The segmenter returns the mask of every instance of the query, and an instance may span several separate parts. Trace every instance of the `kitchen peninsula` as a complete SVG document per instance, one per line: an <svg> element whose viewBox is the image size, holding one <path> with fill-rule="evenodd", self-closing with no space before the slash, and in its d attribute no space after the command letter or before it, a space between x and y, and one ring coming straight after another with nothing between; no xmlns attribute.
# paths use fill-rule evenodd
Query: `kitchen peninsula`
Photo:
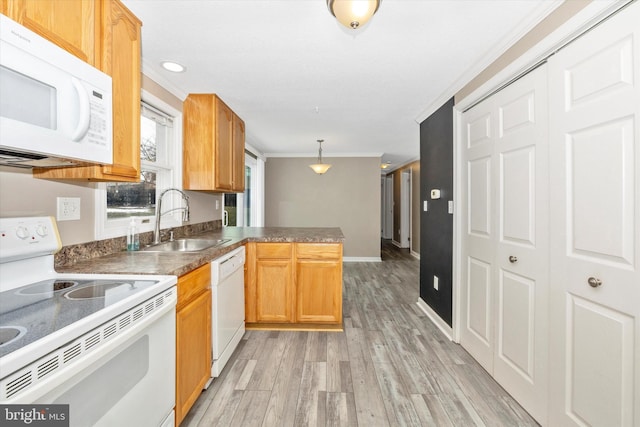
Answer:
<svg viewBox="0 0 640 427"><path fill-rule="evenodd" d="M342 325L342 255L344 236L340 228L254 227L227 227L187 236L188 238L229 240L224 244L200 251L190 252L150 252L144 251L128 252L114 244L114 252L100 256L85 255L82 260L73 259L75 251L66 251L63 262L58 257L56 271L68 273L87 273L167 274L181 277L242 245L246 246L245 283L245 312L247 327L280 329L285 328L305 328L339 329ZM146 236L142 235L140 241L144 244Z"/></svg>

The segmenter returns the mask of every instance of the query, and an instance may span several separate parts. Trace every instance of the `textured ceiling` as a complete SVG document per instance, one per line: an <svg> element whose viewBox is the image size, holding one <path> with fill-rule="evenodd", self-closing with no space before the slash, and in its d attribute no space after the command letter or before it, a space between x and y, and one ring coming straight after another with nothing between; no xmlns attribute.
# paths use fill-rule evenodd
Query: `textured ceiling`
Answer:
<svg viewBox="0 0 640 427"><path fill-rule="evenodd" d="M324 0L124 0L125 4L143 21L142 52L144 72L181 98L188 93L216 93L246 121L248 143L267 155L317 155L317 139L324 139L323 155L380 155L394 167L419 157L419 125L416 120L437 102L445 100L558 4L549 0L383 0L378 13L367 25L356 33L341 27L328 11ZM186 66L186 73L172 74L159 67L162 60L174 60Z"/></svg>

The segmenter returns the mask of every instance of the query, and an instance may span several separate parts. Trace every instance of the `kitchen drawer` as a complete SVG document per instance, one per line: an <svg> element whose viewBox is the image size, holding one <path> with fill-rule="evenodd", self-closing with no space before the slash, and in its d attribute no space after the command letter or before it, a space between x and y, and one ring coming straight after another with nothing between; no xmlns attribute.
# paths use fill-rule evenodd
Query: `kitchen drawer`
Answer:
<svg viewBox="0 0 640 427"><path fill-rule="evenodd" d="M178 292L178 298L177 307L178 311L183 305L187 304L201 293L211 287L211 280L210 265L206 264L180 277L177 284Z"/></svg>
<svg viewBox="0 0 640 427"><path fill-rule="evenodd" d="M342 244L336 243L296 243L296 257L299 259L340 259L342 256Z"/></svg>
<svg viewBox="0 0 640 427"><path fill-rule="evenodd" d="M292 259L292 243L256 243L256 259Z"/></svg>

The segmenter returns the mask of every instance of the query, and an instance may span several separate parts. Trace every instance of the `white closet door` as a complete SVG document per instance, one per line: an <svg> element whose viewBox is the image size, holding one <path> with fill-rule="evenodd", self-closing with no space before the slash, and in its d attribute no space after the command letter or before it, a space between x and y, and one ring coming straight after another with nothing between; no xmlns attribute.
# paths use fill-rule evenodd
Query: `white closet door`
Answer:
<svg viewBox="0 0 640 427"><path fill-rule="evenodd" d="M464 141L463 194L468 195L462 205L466 225L463 243L463 267L461 343L495 378L511 394L539 421L545 423L547 414L548 305L548 145L546 67L542 66L463 114Z"/></svg>
<svg viewBox="0 0 640 427"><path fill-rule="evenodd" d="M496 146L498 164L497 177L497 257L494 262L496 274L496 344L494 356L494 377L540 423L546 423L548 398L548 249L548 126L547 71L544 65L502 90L497 98L498 128Z"/></svg>
<svg viewBox="0 0 640 427"><path fill-rule="evenodd" d="M640 426L640 11L640 4L636 3L597 27L551 58L549 62L550 102L551 249L550 424L560 426Z"/></svg>
<svg viewBox="0 0 640 427"><path fill-rule="evenodd" d="M493 97L477 105L462 115L463 134L461 151L462 155L462 164L460 168L464 199L460 201L463 220L462 256L460 297L461 301L461 312L460 343L489 373L493 373L494 325L495 319L494 284L495 280L494 263L497 241L496 235L494 175L495 163L495 115Z"/></svg>

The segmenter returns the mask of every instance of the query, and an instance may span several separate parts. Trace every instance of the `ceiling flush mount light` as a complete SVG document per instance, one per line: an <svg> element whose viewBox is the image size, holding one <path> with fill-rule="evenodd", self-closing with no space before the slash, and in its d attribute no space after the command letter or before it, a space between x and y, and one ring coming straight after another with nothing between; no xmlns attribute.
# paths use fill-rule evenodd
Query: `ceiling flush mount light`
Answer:
<svg viewBox="0 0 640 427"><path fill-rule="evenodd" d="M337 20L343 25L348 28L355 30L362 27L366 22L370 20L377 11L382 0L327 0L327 5L330 11Z"/></svg>
<svg viewBox="0 0 640 427"><path fill-rule="evenodd" d="M328 169L332 166L329 164L324 164L322 161L322 145L321 145L324 140L320 139L316 141L319 143L319 147L318 162L315 164L308 165L315 173L319 174L323 174L328 171Z"/></svg>
<svg viewBox="0 0 640 427"><path fill-rule="evenodd" d="M386 162L381 164L381 169L385 169L389 168L389 167L391 163L388 161Z"/></svg>
<svg viewBox="0 0 640 427"><path fill-rule="evenodd" d="M167 70L176 73L181 73L185 71L187 69L182 65L181 64L171 61L163 61L161 64L162 67Z"/></svg>

